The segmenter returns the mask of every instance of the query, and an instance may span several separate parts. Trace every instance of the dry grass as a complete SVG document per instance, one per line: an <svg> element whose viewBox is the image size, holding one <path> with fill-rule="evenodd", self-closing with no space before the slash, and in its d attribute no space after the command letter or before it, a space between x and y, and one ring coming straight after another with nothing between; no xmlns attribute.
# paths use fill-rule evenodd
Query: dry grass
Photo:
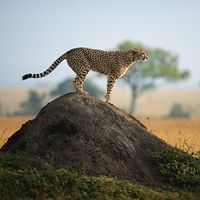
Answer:
<svg viewBox="0 0 200 200"><path fill-rule="evenodd" d="M33 118L32 116L24 116L20 117L0 117L0 147L6 142L8 138L22 126L22 124L29 120Z"/></svg>
<svg viewBox="0 0 200 200"><path fill-rule="evenodd" d="M149 130L157 136L173 146L177 146L177 147L185 150L190 152L191 150L200 151L200 118L193 118L191 119L150 119L140 120L148 127L148 131Z"/></svg>
<svg viewBox="0 0 200 200"><path fill-rule="evenodd" d="M200 149L200 118L196 118L192 119L167 119L163 120L159 119L145 119L141 120L148 128L150 131L167 142L168 143L172 145L190 151L190 149L199 151ZM0 147L5 143L10 136L22 126L22 124L29 120L33 118L32 116L25 116L21 117L0 117Z"/></svg>

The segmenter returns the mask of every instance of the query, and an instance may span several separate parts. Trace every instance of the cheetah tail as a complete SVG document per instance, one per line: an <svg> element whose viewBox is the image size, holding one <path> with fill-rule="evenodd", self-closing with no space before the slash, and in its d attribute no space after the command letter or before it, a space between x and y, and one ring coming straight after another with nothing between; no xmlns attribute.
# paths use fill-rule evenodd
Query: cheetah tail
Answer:
<svg viewBox="0 0 200 200"><path fill-rule="evenodd" d="M22 78L22 80L25 80L29 78L41 78L49 74L66 58L66 53L65 53L62 55L57 59L53 62L53 63L48 69L41 73L37 73L36 74L34 73L35 74L28 73L30 74L25 74Z"/></svg>

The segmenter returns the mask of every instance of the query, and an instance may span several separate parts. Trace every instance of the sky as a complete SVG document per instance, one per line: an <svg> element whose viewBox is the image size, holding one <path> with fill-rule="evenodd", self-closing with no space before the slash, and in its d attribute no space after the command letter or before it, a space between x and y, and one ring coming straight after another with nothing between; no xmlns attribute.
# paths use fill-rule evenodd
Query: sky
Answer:
<svg viewBox="0 0 200 200"><path fill-rule="evenodd" d="M68 50L75 47L87 47L107 50L116 48L118 44L126 40L130 40L134 42L140 42L149 47L156 48L163 48L171 52L179 55L179 68L182 70L188 70L192 73L189 80L176 85L180 87L198 87L200 80L199 76L200 72L199 56L200 50L200 0L170 0L166 1L152 0L137 1L133 0L63 0L0 0L0 83L0 87L30 87L52 85L61 81L70 76L76 76L64 61L51 75L41 79L30 79L26 81L21 80L22 75L29 73L36 73L41 72L47 69L57 57Z"/></svg>

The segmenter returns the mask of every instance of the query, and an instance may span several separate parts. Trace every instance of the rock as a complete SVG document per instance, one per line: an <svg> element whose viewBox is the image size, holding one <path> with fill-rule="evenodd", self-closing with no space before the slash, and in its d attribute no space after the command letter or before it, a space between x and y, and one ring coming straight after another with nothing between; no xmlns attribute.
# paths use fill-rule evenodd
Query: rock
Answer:
<svg viewBox="0 0 200 200"><path fill-rule="evenodd" d="M24 124L21 129L16 132L1 149L2 152L10 152L24 155L32 159L40 165L56 168L66 167L81 171L88 175L105 175L110 177L114 177L131 180L151 186L157 186L164 184L164 180L159 174L156 167L152 161L151 153L163 150L170 147L163 141L147 131L145 127L136 119L115 106L107 104L87 94L69 93L56 99L42 108L40 112L36 118Z"/></svg>

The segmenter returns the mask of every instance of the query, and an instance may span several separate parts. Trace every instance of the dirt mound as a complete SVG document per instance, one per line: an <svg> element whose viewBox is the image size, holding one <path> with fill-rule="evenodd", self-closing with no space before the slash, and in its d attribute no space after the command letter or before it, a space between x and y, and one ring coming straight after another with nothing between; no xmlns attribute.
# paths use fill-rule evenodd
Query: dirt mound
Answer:
<svg viewBox="0 0 200 200"><path fill-rule="evenodd" d="M21 129L14 134L2 148L2 150L25 155L34 160L39 164L46 165L57 168L66 167L72 168L76 170L80 170L89 175L105 175L139 182L147 185L158 186L164 183L164 179L159 175L157 170L152 161L151 153L163 150L169 146L146 130L144 126L136 119L115 106L109 105L86 94L80 94L72 93L60 97L45 106L40 112L36 118L23 125Z"/></svg>

